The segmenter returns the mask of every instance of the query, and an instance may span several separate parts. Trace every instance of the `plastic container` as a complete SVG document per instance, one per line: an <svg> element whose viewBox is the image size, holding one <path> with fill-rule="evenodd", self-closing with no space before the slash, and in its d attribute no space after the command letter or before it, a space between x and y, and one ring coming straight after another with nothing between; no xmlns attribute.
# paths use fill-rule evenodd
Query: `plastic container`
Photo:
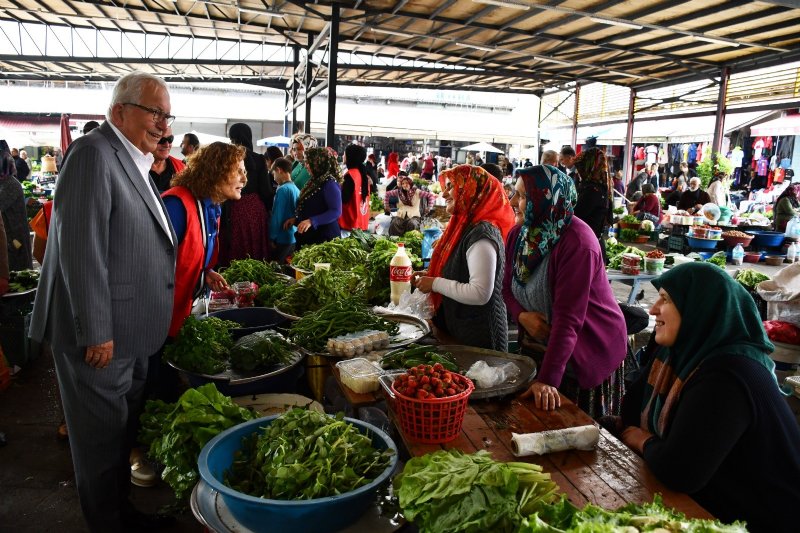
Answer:
<svg viewBox="0 0 800 533"><path fill-rule="evenodd" d="M230 329L230 333L235 341L243 336L277 326L288 320L271 308L259 307L247 307L223 310L211 313L208 315L224 320L229 320L238 323L242 327Z"/></svg>
<svg viewBox="0 0 800 533"><path fill-rule="evenodd" d="M765 258L765 263L770 266L779 266L783 264L784 260L784 256L778 255L767 255Z"/></svg>
<svg viewBox="0 0 800 533"><path fill-rule="evenodd" d="M785 234L781 232L769 231L756 230L750 231L754 236L753 245L760 247L777 247L781 245L785 237Z"/></svg>
<svg viewBox="0 0 800 533"><path fill-rule="evenodd" d="M786 257L788 262L791 263L796 262L798 253L798 245L792 242L787 249L787 255Z"/></svg>
<svg viewBox="0 0 800 533"><path fill-rule="evenodd" d="M722 230L718 228L712 228L707 230L707 238L712 239L721 239L722 234Z"/></svg>
<svg viewBox="0 0 800 533"><path fill-rule="evenodd" d="M645 267L645 272L649 274L653 274L660 275L663 271L664 266L665 262L665 258L656 258L644 257Z"/></svg>
<svg viewBox="0 0 800 533"><path fill-rule="evenodd" d="M340 373L340 378L342 383L354 392L362 394L377 391L380 386L379 382L379 378L382 373L381 368L375 364L363 358L356 358L337 362L336 365Z"/></svg>
<svg viewBox="0 0 800 533"><path fill-rule="evenodd" d="M198 461L198 467L201 478L214 490L219 492L232 516L245 528L254 531L264 531L269 523L283 531L325 533L337 531L356 521L374 504L378 490L388 482L397 465L398 457L397 447L387 434L370 424L351 418L344 419L372 439L372 445L377 449L390 449L394 451L389 464L379 476L369 483L352 491L336 496L306 500L277 500L261 498L244 494L228 487L223 481L224 474L231 466L236 452L240 450L243 438L260 431L275 419L277 415L248 421L222 432L207 443L201 452Z"/></svg>
<svg viewBox="0 0 800 533"><path fill-rule="evenodd" d="M740 237L730 236L722 234L721 236L723 240L727 246L734 247L738 244L744 247L749 246L752 240L753 240L753 236L749 235L746 237Z"/></svg>
<svg viewBox="0 0 800 533"><path fill-rule="evenodd" d="M734 265L741 265L743 261L745 253L741 243L736 245L731 253L731 259Z"/></svg>
<svg viewBox="0 0 800 533"><path fill-rule="evenodd" d="M706 239L688 236L686 236L688 243L691 248L709 250L715 249L719 241L720 240L714 239Z"/></svg>
<svg viewBox="0 0 800 533"><path fill-rule="evenodd" d="M471 380L462 376L467 384L467 389L463 392L454 396L421 400L400 394L392 382L391 389L393 397L389 403L394 411L400 427L406 437L415 442L430 444L437 444L452 441L459 435L468 403L469 396L474 390L474 385Z"/></svg>
<svg viewBox="0 0 800 533"><path fill-rule="evenodd" d="M406 252L404 243L398 241L397 246L397 251L390 262L390 298L392 303L398 305L400 298L403 293L411 291L411 280L413 272L413 268L412 263Z"/></svg>
<svg viewBox="0 0 800 533"><path fill-rule="evenodd" d="M749 252L744 254L743 261L749 263L758 263L761 257L761 252L757 252L753 253Z"/></svg>

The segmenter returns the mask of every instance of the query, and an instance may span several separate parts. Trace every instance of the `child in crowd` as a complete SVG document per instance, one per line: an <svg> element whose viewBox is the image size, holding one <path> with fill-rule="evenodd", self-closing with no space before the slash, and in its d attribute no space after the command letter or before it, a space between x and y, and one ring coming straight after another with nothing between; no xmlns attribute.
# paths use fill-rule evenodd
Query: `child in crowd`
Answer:
<svg viewBox="0 0 800 533"><path fill-rule="evenodd" d="M275 195L270 223L270 244L272 248L274 260L281 264L286 263L286 258L293 253L295 246L295 228L290 220L294 217L300 190L292 181L291 176L292 164L286 158L278 158L273 162L272 169L273 175L278 187Z"/></svg>

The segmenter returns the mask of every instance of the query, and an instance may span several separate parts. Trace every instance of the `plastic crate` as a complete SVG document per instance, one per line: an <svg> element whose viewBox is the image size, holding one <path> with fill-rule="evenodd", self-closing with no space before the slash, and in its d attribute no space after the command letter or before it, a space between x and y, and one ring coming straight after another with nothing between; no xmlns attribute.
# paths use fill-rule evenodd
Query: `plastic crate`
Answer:
<svg viewBox="0 0 800 533"><path fill-rule="evenodd" d="M671 236L682 236L687 235L689 230L690 226L682 225L672 225Z"/></svg>
<svg viewBox="0 0 800 533"><path fill-rule="evenodd" d="M40 343L31 340L28 336L28 332L30 325L32 314L27 314L29 315L4 318L0 321L0 344L8 362L12 366L16 365L21 367L38 356L41 348Z"/></svg>
<svg viewBox="0 0 800 533"><path fill-rule="evenodd" d="M670 236L668 239L668 243L667 248L669 252L678 252L683 254L687 254L691 251L691 247L689 246L685 237L683 236Z"/></svg>

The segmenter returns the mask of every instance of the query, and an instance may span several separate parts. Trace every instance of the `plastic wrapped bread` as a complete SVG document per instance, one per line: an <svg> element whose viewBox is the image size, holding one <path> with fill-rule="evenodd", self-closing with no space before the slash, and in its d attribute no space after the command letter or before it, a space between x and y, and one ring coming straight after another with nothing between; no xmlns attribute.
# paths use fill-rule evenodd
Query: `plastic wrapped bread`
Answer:
<svg viewBox="0 0 800 533"><path fill-rule="evenodd" d="M516 456L539 455L572 449L585 450L592 450L598 442L600 433L598 428L592 425L524 434L512 433L512 451Z"/></svg>

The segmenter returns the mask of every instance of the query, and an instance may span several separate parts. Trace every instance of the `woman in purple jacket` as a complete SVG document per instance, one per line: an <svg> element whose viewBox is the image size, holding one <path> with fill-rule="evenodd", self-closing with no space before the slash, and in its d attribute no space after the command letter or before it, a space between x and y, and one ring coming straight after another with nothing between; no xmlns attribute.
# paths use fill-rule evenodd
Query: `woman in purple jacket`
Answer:
<svg viewBox="0 0 800 533"><path fill-rule="evenodd" d="M623 316L610 287L598 241L591 229L573 214L577 196L573 181L552 165L539 165L521 170L517 186L524 223L509 232L506 248L507 256L503 286L503 293L509 312L519 324L520 337L530 337L541 346L540 350L528 354L536 360L538 367L536 380L522 397L532 396L537 407L550 411L560 406L559 391L594 418L619 412L623 381L621 365L626 355L626 329Z"/></svg>
<svg viewBox="0 0 800 533"><path fill-rule="evenodd" d="M305 245L315 244L328 241L340 236L341 232L338 221L342 211L341 189L340 184L342 177L335 154L331 148L308 148L305 153L304 162L310 174L310 179L306 182L299 195L296 211L296 217L290 220L292 224L297 226L296 239L296 250Z"/></svg>

